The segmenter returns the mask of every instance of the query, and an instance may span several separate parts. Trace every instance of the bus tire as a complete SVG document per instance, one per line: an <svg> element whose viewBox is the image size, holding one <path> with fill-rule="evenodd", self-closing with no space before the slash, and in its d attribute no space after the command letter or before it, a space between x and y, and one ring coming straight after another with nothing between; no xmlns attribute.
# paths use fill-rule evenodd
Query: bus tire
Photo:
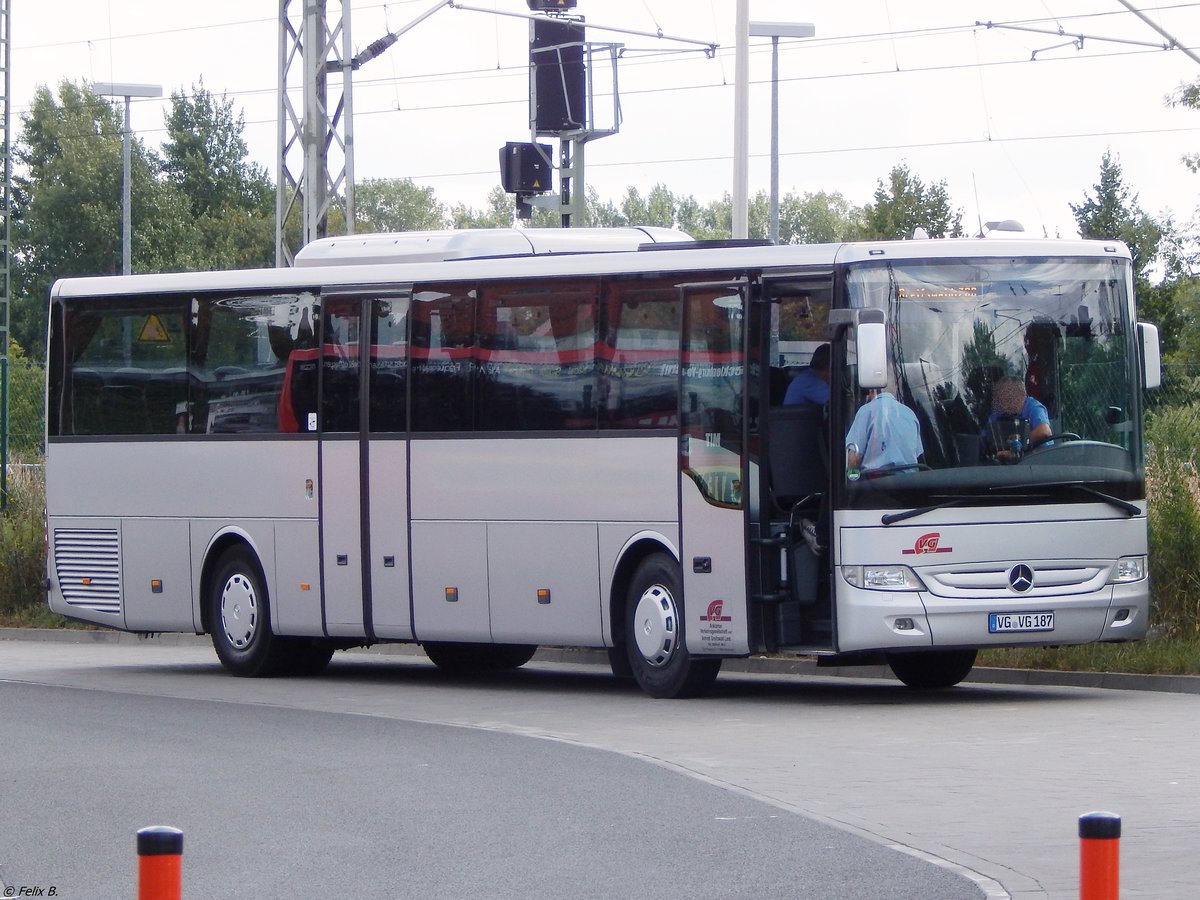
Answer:
<svg viewBox="0 0 1200 900"><path fill-rule="evenodd" d="M606 652L610 668L614 677L623 681L631 681L635 678L624 641L623 642L616 646L607 648Z"/></svg>
<svg viewBox="0 0 1200 900"><path fill-rule="evenodd" d="M289 656L287 642L272 633L269 603L265 582L254 554L243 545L226 551L217 561L209 593L211 636L215 651L223 666L232 674L243 677L262 677L278 674L286 668Z"/></svg>
<svg viewBox="0 0 1200 900"><path fill-rule="evenodd" d="M280 668L280 674L300 676L312 676L320 674L328 665L336 648L332 641L315 638L290 638L285 640L285 661Z"/></svg>
<svg viewBox="0 0 1200 900"><path fill-rule="evenodd" d="M663 699L692 697L703 693L712 686L720 670L721 658L693 658L686 649L682 596L682 577L678 563L665 553L654 553L640 563L631 581L626 608L625 641L628 659L634 678L643 691L653 697Z"/></svg>
<svg viewBox="0 0 1200 900"><path fill-rule="evenodd" d="M424 642L421 647L429 658L440 670L455 673L477 671L493 671L518 668L531 660L538 648L537 645L443 642Z"/></svg>
<svg viewBox="0 0 1200 900"><path fill-rule="evenodd" d="M907 686L914 689L934 689L947 688L957 685L969 674L976 660L977 649L961 650L935 650L907 653L887 654L887 661L894 675Z"/></svg>

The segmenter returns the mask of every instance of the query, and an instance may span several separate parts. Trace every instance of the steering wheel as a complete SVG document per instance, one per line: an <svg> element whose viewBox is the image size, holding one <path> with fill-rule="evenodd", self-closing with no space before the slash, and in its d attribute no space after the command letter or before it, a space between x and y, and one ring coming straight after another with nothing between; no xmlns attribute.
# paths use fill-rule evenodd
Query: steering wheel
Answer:
<svg viewBox="0 0 1200 900"><path fill-rule="evenodd" d="M1041 449L1053 441L1074 441L1083 440L1079 434L1071 432L1065 432L1051 435L1036 445L1030 447L1028 452L1035 450Z"/></svg>
<svg viewBox="0 0 1200 900"><path fill-rule="evenodd" d="M878 469L861 471L862 477L869 479L874 479L906 471L918 470L919 471L926 471L931 470L930 466L923 463L910 464L894 466L890 466Z"/></svg>

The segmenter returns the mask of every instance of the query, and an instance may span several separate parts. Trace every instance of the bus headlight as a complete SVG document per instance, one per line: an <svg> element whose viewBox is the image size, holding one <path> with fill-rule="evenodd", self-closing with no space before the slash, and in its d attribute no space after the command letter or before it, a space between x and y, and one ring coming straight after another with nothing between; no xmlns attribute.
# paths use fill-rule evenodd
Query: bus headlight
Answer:
<svg viewBox="0 0 1200 900"><path fill-rule="evenodd" d="M865 566L841 566L843 578L850 584L863 589L893 591L916 591L925 590L925 585L910 567L903 565L869 565Z"/></svg>
<svg viewBox="0 0 1200 900"><path fill-rule="evenodd" d="M1143 556L1131 556L1120 558L1114 567L1110 583L1127 583L1139 581L1146 577L1147 558Z"/></svg>

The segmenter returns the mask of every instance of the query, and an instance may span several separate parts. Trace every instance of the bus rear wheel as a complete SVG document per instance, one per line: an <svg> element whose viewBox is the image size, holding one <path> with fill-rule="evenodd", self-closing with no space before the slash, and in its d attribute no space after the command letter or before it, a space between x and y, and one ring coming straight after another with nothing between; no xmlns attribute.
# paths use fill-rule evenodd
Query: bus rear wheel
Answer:
<svg viewBox="0 0 1200 900"><path fill-rule="evenodd" d="M970 672L976 660L977 649L963 650L936 650L907 653L888 654L887 661L894 675L908 687L916 689L935 689L951 687L961 682Z"/></svg>
<svg viewBox="0 0 1200 900"><path fill-rule="evenodd" d="M438 668L448 672L492 671L518 668L528 662L536 652L538 645L441 642L424 642L422 647L428 657Z"/></svg>
<svg viewBox="0 0 1200 900"><path fill-rule="evenodd" d="M232 674L244 677L258 677L279 674L290 661L286 641L272 634L269 602L264 579L256 559L248 548L238 547L225 552L217 562L208 597L212 644L223 666Z"/></svg>
<svg viewBox="0 0 1200 900"><path fill-rule="evenodd" d="M682 599L682 577L677 562L666 554L656 553L643 560L635 571L627 598L625 644L632 674L643 691L655 698L665 699L698 696L711 687L720 670L721 659L691 657L686 647Z"/></svg>

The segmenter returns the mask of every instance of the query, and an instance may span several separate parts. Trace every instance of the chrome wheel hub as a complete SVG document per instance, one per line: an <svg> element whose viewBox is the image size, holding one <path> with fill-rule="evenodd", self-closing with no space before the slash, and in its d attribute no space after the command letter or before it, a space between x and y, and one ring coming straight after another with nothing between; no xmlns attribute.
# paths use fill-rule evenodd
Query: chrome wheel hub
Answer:
<svg viewBox="0 0 1200 900"><path fill-rule="evenodd" d="M241 650L246 648L253 641L259 622L256 592L253 585L245 575L233 574L227 581L222 591L220 607L221 625L230 644L235 648Z"/></svg>
<svg viewBox="0 0 1200 900"><path fill-rule="evenodd" d="M667 589L660 585L653 585L643 593L637 604L634 622L634 636L640 653L649 665L656 668L664 666L670 661L677 645L678 625L678 613L673 597Z"/></svg>

